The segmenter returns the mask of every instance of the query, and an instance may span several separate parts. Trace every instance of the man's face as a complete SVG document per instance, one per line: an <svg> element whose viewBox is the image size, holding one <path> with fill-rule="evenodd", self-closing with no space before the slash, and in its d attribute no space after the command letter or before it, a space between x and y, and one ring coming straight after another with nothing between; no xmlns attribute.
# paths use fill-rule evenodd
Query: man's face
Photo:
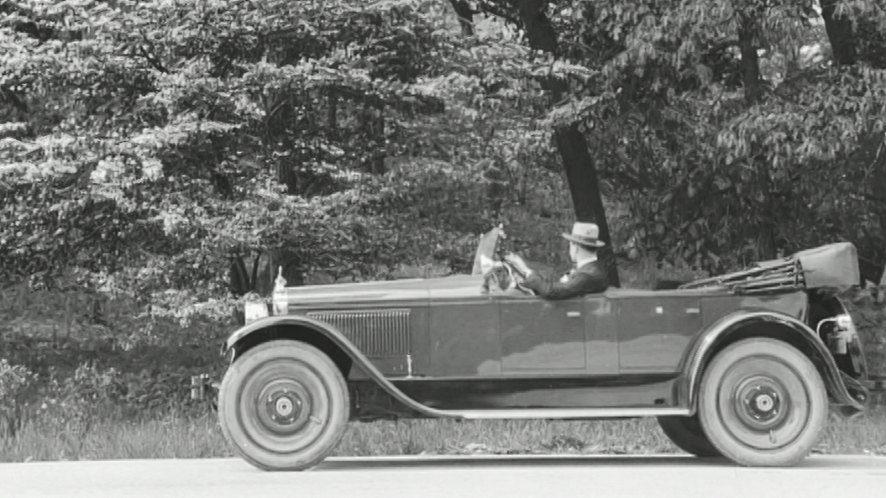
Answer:
<svg viewBox="0 0 886 498"><path fill-rule="evenodd" d="M573 263L576 263L578 258L578 247L575 243L571 242L569 244L569 256Z"/></svg>

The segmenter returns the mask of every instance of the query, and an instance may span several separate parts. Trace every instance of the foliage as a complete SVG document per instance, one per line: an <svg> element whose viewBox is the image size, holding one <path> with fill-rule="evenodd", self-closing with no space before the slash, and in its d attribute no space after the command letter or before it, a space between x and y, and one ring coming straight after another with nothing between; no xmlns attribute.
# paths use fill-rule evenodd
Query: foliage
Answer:
<svg viewBox="0 0 886 498"><path fill-rule="evenodd" d="M494 217L483 200L461 195L463 213L430 230L437 214L450 213L452 193L482 193L483 157L517 170L517 162L545 146L523 110L533 102L531 77L552 63L544 58L533 60L518 42L492 38L464 43L441 27L445 21L420 2L236 2L201 0L54 3L35 0L17 3L17 12L1 25L3 95L6 103L0 193L0 272L12 281L27 279L36 287L87 287L111 296L138 298L153 315L189 319L198 315L225 318L239 297L250 291L265 292L278 264L292 283L319 271L360 278L386 273L392 266L430 254L439 245L444 253L460 252L466 235L485 229ZM21 27L21 19L40 27L39 37ZM410 210L416 198L437 202ZM522 135L531 141L510 147ZM556 72L581 70L559 65Z"/></svg>
<svg viewBox="0 0 886 498"><path fill-rule="evenodd" d="M116 0L19 0L0 3L0 273L6 286L20 283L61 292L84 290L96 302L132 303L124 345L159 340L156 332L177 321L203 331L228 321L245 294L267 293L279 267L290 284L397 277L404 266L440 268L439 273L468 271L476 234L505 221L514 247L532 259L559 265L565 252L556 235L572 221L554 130L577 124L590 147L613 226L615 252L644 263L644 251L667 266L692 272L729 270L753 260L838 239L855 241L866 263L886 261L886 153L886 74L878 57L886 47L877 29L886 18L882 0L840 1L836 11L858 25L849 37L834 38L811 0L673 0L652 2L508 0L442 3L421 0L357 1ZM530 50L531 19L549 20L557 40L557 53ZM832 46L850 43L859 55L854 65L835 65ZM98 343L118 333L91 313ZM470 18L467 31L451 9L457 3Z"/></svg>
<svg viewBox="0 0 886 498"><path fill-rule="evenodd" d="M778 250L790 251L839 239L855 241L867 259L883 262L882 244L886 231L876 214L882 210L867 189L875 169L884 169L876 154L863 154L863 150L882 151L886 120L886 72L866 63L847 68L830 66L823 49L829 42L813 2L731 2L705 0L664 2L571 2L551 14L564 35L569 57L599 71L590 85L573 87L574 96L549 115L551 122L578 121L586 128L593 149L599 152L601 174L618 196L631 202L636 236L649 251L719 272L756 259L775 257ZM857 14L886 20L886 13L873 1L853 2ZM742 44L748 44L760 60L742 57ZM759 79L743 81L743 70L759 72Z"/></svg>
<svg viewBox="0 0 886 498"><path fill-rule="evenodd" d="M23 408L28 400L37 377L24 366L11 364L5 359L0 359L0 435L5 437L12 436L21 428Z"/></svg>

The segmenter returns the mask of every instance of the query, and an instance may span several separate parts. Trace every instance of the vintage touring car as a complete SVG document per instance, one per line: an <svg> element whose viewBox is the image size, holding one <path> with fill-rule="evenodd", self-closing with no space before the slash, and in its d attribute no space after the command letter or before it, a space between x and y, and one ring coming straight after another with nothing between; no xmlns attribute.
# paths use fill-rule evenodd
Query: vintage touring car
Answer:
<svg viewBox="0 0 886 498"><path fill-rule="evenodd" d="M680 448L696 456L726 458L740 465L781 466L797 464L814 448L832 410L851 418L864 410L868 397L865 360L852 320L836 294L860 282L855 247L847 243L826 245L778 260L756 263L743 271L686 283L669 290L616 289L566 300L545 300L523 289L506 262L496 259L500 228L482 236L472 275L362 283L290 287L279 281L271 302L246 304L246 324L231 334L221 349L231 362L219 386L218 413L225 437L240 456L258 468L269 470L302 470L318 464L335 449L349 421L417 417L464 419L585 419L656 417L664 433Z"/></svg>

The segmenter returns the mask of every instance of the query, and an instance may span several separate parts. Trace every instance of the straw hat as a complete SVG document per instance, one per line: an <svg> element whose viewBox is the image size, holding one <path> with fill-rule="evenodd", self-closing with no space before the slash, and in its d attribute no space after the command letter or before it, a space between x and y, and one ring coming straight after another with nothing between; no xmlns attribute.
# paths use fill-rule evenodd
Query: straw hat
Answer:
<svg viewBox="0 0 886 498"><path fill-rule="evenodd" d="M563 238L582 246L594 248L605 247L605 243L599 240L599 229L598 225L594 223L577 222L573 225L571 234L562 234Z"/></svg>

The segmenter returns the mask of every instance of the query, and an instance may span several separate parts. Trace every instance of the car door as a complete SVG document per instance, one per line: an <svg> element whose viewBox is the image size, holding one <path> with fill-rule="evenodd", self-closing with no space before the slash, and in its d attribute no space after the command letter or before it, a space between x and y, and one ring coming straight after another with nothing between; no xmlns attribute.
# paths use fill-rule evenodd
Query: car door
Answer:
<svg viewBox="0 0 886 498"><path fill-rule="evenodd" d="M699 296L690 293L672 294L660 291L643 295L624 295L615 301L619 338L619 352L620 372L625 373L671 373L677 371L691 339L702 326L701 302Z"/></svg>
<svg viewBox="0 0 886 498"><path fill-rule="evenodd" d="M583 372L586 366L585 343L585 301L580 298L550 301L535 297L505 297L499 299L500 315L500 335L503 372L547 372L556 373L572 371Z"/></svg>

